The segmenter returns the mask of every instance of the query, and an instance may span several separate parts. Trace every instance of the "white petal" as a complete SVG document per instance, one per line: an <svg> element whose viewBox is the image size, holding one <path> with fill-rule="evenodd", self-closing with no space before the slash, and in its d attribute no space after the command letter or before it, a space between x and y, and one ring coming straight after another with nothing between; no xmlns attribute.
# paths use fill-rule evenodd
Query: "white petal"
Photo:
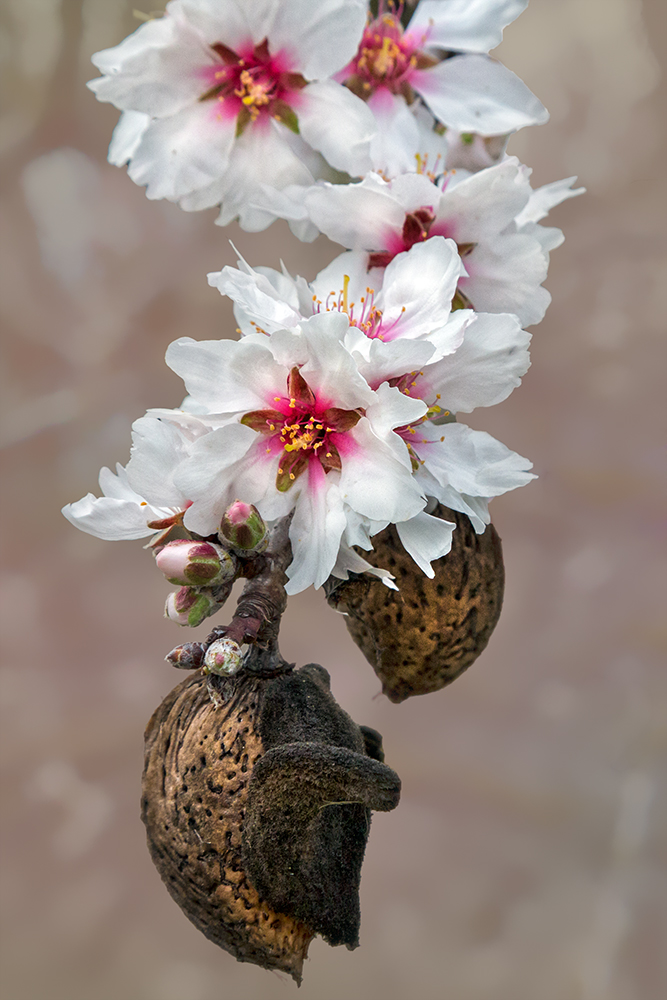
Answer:
<svg viewBox="0 0 667 1000"><path fill-rule="evenodd" d="M97 498L90 492L86 497L62 508L62 513L74 526L87 533L105 540L137 539L154 534L155 530L147 527L147 521L156 517L153 508L146 506L142 507L134 501L105 497Z"/></svg>
<svg viewBox="0 0 667 1000"><path fill-rule="evenodd" d="M424 507L424 500L408 469L397 461L389 445L378 438L373 432L367 419L362 418L347 436L353 439L355 447L342 454L341 491L343 498L354 510L372 519L392 521L405 520L417 514Z"/></svg>
<svg viewBox="0 0 667 1000"><path fill-rule="evenodd" d="M420 146L421 130L416 118L403 99L390 94L387 90L382 89L368 101L368 106L374 115L378 126L376 133L371 142L370 154L373 170L382 171L385 176L393 177L399 174L417 170L416 154L421 152Z"/></svg>
<svg viewBox="0 0 667 1000"><path fill-rule="evenodd" d="M462 267L456 243L439 236L414 245L409 251L400 254L386 267L381 296L383 339L394 339L400 337L418 338L431 334L445 326L450 312L452 299L456 290ZM451 344L451 351L455 350L461 342L462 337Z"/></svg>
<svg viewBox="0 0 667 1000"><path fill-rule="evenodd" d="M456 524L422 512L409 520L397 523L396 528L400 539L405 549L425 574L432 579L435 575L431 566L431 562L447 554L451 549L453 533L456 528Z"/></svg>
<svg viewBox="0 0 667 1000"><path fill-rule="evenodd" d="M371 183L367 179L360 184L344 185L325 184L311 189L306 195L305 202L310 218L321 232L342 245L355 250L384 250L389 242L400 240L406 212L392 195L389 186L373 175Z"/></svg>
<svg viewBox="0 0 667 1000"><path fill-rule="evenodd" d="M460 309L451 313L446 323L443 327L429 335L428 340L434 347L435 352L431 360L433 362L452 353L452 345L461 343L466 329L471 323L476 321L476 313L471 309Z"/></svg>
<svg viewBox="0 0 667 1000"><path fill-rule="evenodd" d="M373 114L363 101L342 85L330 80L310 84L301 91L296 107L300 133L305 141L322 154L331 166L355 176L363 175L371 169L370 144L377 127Z"/></svg>
<svg viewBox="0 0 667 1000"><path fill-rule="evenodd" d="M266 34L266 27L271 21L277 0L173 0L167 5L170 12L175 9L187 19L207 41L209 45L220 42L235 51L240 47L249 47L262 41Z"/></svg>
<svg viewBox="0 0 667 1000"><path fill-rule="evenodd" d="M440 405L452 412L470 412L477 407L494 405L505 399L521 381L530 364L528 348L531 338L514 315L479 313L475 322L467 327L462 344L456 352L440 361L423 368L415 390L430 403L440 394Z"/></svg>
<svg viewBox="0 0 667 1000"><path fill-rule="evenodd" d="M483 55L464 55L447 59L431 69L417 72L412 85L422 96L436 117L445 125L464 132L477 132L486 135L500 135L533 124L544 124L548 119L548 114L542 105L520 79L500 64Z"/></svg>
<svg viewBox="0 0 667 1000"><path fill-rule="evenodd" d="M116 47L93 54L92 62L105 76L88 82L88 86L100 100L112 103L121 110L131 110L143 112L153 117L171 116L192 105L207 88L201 71L215 62L217 58L198 31L194 30L183 17L176 13L147 21Z"/></svg>
<svg viewBox="0 0 667 1000"><path fill-rule="evenodd" d="M525 233L498 236L490 243L480 242L466 259L468 276L461 279L460 286L477 311L489 312L515 313L523 325L530 325L541 321L550 301L550 294L540 286L547 274L548 260L538 241Z"/></svg>
<svg viewBox="0 0 667 1000"><path fill-rule="evenodd" d="M125 468L119 463L116 464L117 474L112 473L110 469L104 467L100 470L99 477L99 484L104 496L116 499L129 500L139 504L144 500L144 497L136 492L129 484Z"/></svg>
<svg viewBox="0 0 667 1000"><path fill-rule="evenodd" d="M329 576L337 559L341 538L346 522L339 486L334 482L329 482L331 475L326 476L319 462L311 461L307 472L299 478L300 492L295 508L289 531L293 560L286 572L289 579L285 589L288 594L295 594L312 585L316 588L320 587Z"/></svg>
<svg viewBox="0 0 667 1000"><path fill-rule="evenodd" d="M425 43L419 47L432 47L454 51L486 53L502 41L503 28L515 20L527 6L529 0L421 0L408 26L409 35L425 37Z"/></svg>
<svg viewBox="0 0 667 1000"><path fill-rule="evenodd" d="M418 420L425 415L427 407L422 399L417 399L407 396L395 387L391 387L385 382L377 389L374 400L366 409L366 415L374 432L381 438L388 437L395 428L405 426ZM390 440L395 441L399 439L394 435Z"/></svg>
<svg viewBox="0 0 667 1000"><path fill-rule="evenodd" d="M266 121L260 118L256 123L248 126L241 137L236 140L225 176L220 216L215 222L220 225L226 225L238 216L242 228L250 232L262 231L277 217L278 212L271 208L266 189L280 190L291 185L311 185L314 179L309 169L293 148L291 139L295 138L286 127L272 120Z"/></svg>
<svg viewBox="0 0 667 1000"><path fill-rule="evenodd" d="M451 486L460 493L474 496L493 497L528 483L535 476L528 471L533 466L528 460L514 452L485 432L476 431L462 424L452 423L438 427L419 426L424 438L431 440L431 445L416 445L420 459L424 459L428 469L438 481Z"/></svg>
<svg viewBox="0 0 667 1000"><path fill-rule="evenodd" d="M358 370L354 360L341 342L348 328L347 315L335 312L316 315L301 323L301 334L309 348L309 361L301 368L301 374L323 405L352 409L371 405L376 397Z"/></svg>
<svg viewBox="0 0 667 1000"><path fill-rule="evenodd" d="M401 205L406 213L412 212L421 207L428 207L435 211L440 201L441 191L426 175L413 172L397 176L390 183L391 194Z"/></svg>
<svg viewBox="0 0 667 1000"><path fill-rule="evenodd" d="M435 226L439 223L446 225L447 233L459 243L478 242L495 236L514 223L515 218L529 202L531 190L528 178L515 157L509 157L501 163L478 172L456 183L459 173L452 177L443 194L439 204Z"/></svg>
<svg viewBox="0 0 667 1000"><path fill-rule="evenodd" d="M176 425L152 416L145 416L134 422L132 428L133 446L130 460L126 470L128 482L134 490L151 503L171 507L183 507L187 499L175 485L173 479L176 469L188 455L188 443L180 430Z"/></svg>
<svg viewBox="0 0 667 1000"><path fill-rule="evenodd" d="M189 338L181 338L170 345L166 353L166 360L169 367L182 377L191 396L211 413L245 412L270 406L274 396L285 391L287 371L277 364L269 348L252 343L247 338L240 342L222 340L197 342Z"/></svg>
<svg viewBox="0 0 667 1000"><path fill-rule="evenodd" d="M377 577L387 586L391 589L398 590L394 582L394 576L388 570L373 566L364 559L344 542L342 541L336 562L331 572L337 578L347 580L349 572L359 574L368 573Z"/></svg>
<svg viewBox="0 0 667 1000"><path fill-rule="evenodd" d="M527 223L535 223L546 217L551 209L566 200L584 194L586 190L584 187L573 189L572 186L578 178L574 176L544 185L532 192L529 200L522 212L515 219L518 230Z"/></svg>
<svg viewBox="0 0 667 1000"><path fill-rule="evenodd" d="M376 389L384 382L422 367L432 360L435 350L432 343L425 341L414 341L407 339L399 339L385 343L378 339L369 339L362 332L355 328L351 328L345 342L347 349L353 354L359 370L371 387Z"/></svg>
<svg viewBox="0 0 667 1000"><path fill-rule="evenodd" d="M190 457L179 466L175 478L178 486L193 502L186 512L184 522L187 527L201 534L206 535L216 531L223 513L227 506L239 497L235 495L234 464L244 458L250 449L257 444L258 434L240 423L215 430L198 440L193 446Z"/></svg>
<svg viewBox="0 0 667 1000"><path fill-rule="evenodd" d="M365 5L357 0L281 0L269 30L271 52L282 50L292 56L294 68L310 80L322 79L332 75L347 64L355 54L362 34L366 18Z"/></svg>
<svg viewBox="0 0 667 1000"><path fill-rule="evenodd" d="M142 112L132 111L123 111L112 135L108 151L108 162L113 165L121 167L127 164L133 155L150 123L150 117Z"/></svg>
<svg viewBox="0 0 667 1000"><path fill-rule="evenodd" d="M208 275L209 284L218 288L221 294L228 296L239 308L249 327L243 332L252 333L255 325L268 334L276 330L295 326L301 319L299 312L281 296L271 284L267 277L256 271L245 272L227 265L221 272L213 272ZM277 271L278 278L283 278Z"/></svg>
<svg viewBox="0 0 667 1000"><path fill-rule="evenodd" d="M151 121L134 152L128 170L129 175L135 183L147 186L146 194L149 199L177 200L210 184L224 173L234 143L235 119L218 117L212 102L204 102L187 108L172 116Z"/></svg>

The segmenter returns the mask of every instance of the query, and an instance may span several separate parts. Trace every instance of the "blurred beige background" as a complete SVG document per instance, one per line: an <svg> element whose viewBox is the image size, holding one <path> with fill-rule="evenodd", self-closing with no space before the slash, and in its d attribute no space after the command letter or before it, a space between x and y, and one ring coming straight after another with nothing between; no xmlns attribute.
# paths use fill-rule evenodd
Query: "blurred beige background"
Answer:
<svg viewBox="0 0 667 1000"><path fill-rule="evenodd" d="M291 599L282 642L285 655L302 663L318 658L332 671L334 694L355 719L383 732L388 761L405 781L400 809L374 819L362 884L362 947L353 953L313 943L300 1000L659 1000L667 989L665 837L665 688L661 614L665 596L658 443L664 431L665 271L657 224L664 215L664 143L658 104L661 82L655 47L666 37L657 0L533 0L498 52L552 110L551 124L520 133L509 148L533 166L536 185L578 172L589 193L552 213L568 239L555 253L548 285L555 301L534 336L533 369L509 401L471 420L534 461L541 479L491 506L505 546L508 582L504 615L488 649L468 674L444 691L394 707L378 694L380 685L319 593ZM311 278L338 250L328 242L302 246L281 225L257 236L213 226L213 213L188 215L165 203L153 203L104 157L116 113L85 90L91 52L116 43L135 27L129 0L5 0L2 44L8 105L0 124L4 152L0 273L5 352L2 392L4 459L1 700L3 748L3 1000L271 1000L295 995L290 981L235 961L200 936L170 900L150 862L137 812L143 727L156 704L180 678L161 658L184 634L160 616L167 588L139 543L105 543L75 531L59 514L61 505L95 489L98 468L128 459L130 423L149 406L179 404L183 387L161 361L166 344L184 333L199 338L234 335L230 309L204 275L234 261L230 237L252 263L276 265L281 255L290 269Z"/></svg>

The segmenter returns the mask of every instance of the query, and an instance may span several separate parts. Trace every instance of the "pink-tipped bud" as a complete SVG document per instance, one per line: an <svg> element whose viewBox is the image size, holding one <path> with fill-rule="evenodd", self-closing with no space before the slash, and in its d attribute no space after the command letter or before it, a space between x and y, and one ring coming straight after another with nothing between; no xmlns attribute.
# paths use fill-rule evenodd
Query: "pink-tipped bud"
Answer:
<svg viewBox="0 0 667 1000"><path fill-rule="evenodd" d="M237 501L228 508L223 516L218 534L221 541L226 542L241 554L246 556L255 555L265 550L268 544L268 531L265 523L255 506Z"/></svg>
<svg viewBox="0 0 667 1000"><path fill-rule="evenodd" d="M177 591L172 593L168 596L165 606L165 617L182 626L194 627L198 625L208 617L217 611L220 605L205 591L200 591L187 587L182 587Z"/></svg>
<svg viewBox="0 0 667 1000"><path fill-rule="evenodd" d="M231 579L235 576L237 565L233 555L219 546L208 542L183 539L169 542L156 554L156 564L170 583L191 587L214 586Z"/></svg>
<svg viewBox="0 0 667 1000"><path fill-rule="evenodd" d="M215 674L223 676L230 676L236 674L241 667L242 658L239 645L233 639L225 637L212 643L205 655L203 671L206 674Z"/></svg>

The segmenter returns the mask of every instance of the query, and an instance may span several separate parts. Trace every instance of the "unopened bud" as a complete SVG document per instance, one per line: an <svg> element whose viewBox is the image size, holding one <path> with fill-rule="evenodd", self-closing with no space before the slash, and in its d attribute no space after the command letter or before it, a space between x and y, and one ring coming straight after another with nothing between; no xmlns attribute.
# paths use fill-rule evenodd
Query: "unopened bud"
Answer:
<svg viewBox="0 0 667 1000"><path fill-rule="evenodd" d="M224 637L212 643L205 654L203 673L208 674L215 674L225 676L230 676L236 674L241 666L242 655L238 644L233 639Z"/></svg>
<svg viewBox="0 0 667 1000"><path fill-rule="evenodd" d="M265 523L256 507L236 500L228 509L223 516L218 534L221 541L225 541L243 555L253 555L263 552L268 544L268 531Z"/></svg>
<svg viewBox="0 0 667 1000"><path fill-rule="evenodd" d="M183 587L177 591L170 594L167 599L164 613L166 617L180 625L194 627L198 625L217 610L220 606L208 593L187 587Z"/></svg>
<svg viewBox="0 0 667 1000"><path fill-rule="evenodd" d="M165 658L166 661L171 663L176 668L188 670L195 670L201 668L203 665L205 653L205 648L203 644L199 642L193 642L180 645L174 648Z"/></svg>
<svg viewBox="0 0 667 1000"><path fill-rule="evenodd" d="M213 543L182 539L169 542L156 554L156 563L170 583L193 587L214 586L231 579L235 576L237 566L233 555Z"/></svg>

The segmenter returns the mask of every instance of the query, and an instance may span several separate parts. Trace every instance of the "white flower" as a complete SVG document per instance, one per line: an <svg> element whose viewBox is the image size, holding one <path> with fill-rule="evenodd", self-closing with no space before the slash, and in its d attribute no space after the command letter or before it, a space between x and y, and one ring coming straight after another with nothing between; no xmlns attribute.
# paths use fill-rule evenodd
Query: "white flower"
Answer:
<svg viewBox="0 0 667 1000"><path fill-rule="evenodd" d="M422 399L429 409L423 418L395 430L406 444L416 478L427 496L436 498L451 508L468 514L476 531L483 532L489 522L488 501L494 496L525 484L533 478L529 471L531 463L512 452L489 435L452 422L453 414L472 412L475 408L492 406L506 399L519 384L530 363L528 348L531 336L522 329L515 315L477 314L473 322L466 326L462 344L455 352L439 360L418 361L409 372L405 368L406 360L394 352L397 345L367 340L357 330L349 332L345 342L364 376L372 387L385 380L407 396ZM421 516L424 551L428 553L428 524ZM404 537L407 526L396 525L399 535L407 547Z"/></svg>
<svg viewBox="0 0 667 1000"><path fill-rule="evenodd" d="M267 268L253 269L241 258L237 268L228 267L208 275L209 283L235 302L235 313L241 333L270 333L283 328L293 328L312 315L329 312L345 313L352 327L361 330L366 337L387 342L426 341L432 346L425 354L405 344L402 349L404 357L422 358L453 353L462 341L464 328L474 315L470 310L450 310L463 267L455 243L439 236L396 256L386 268L369 270L368 253L348 252L340 255L310 282Z"/></svg>
<svg viewBox="0 0 667 1000"><path fill-rule="evenodd" d="M107 468L101 469L99 483L103 496L99 498L90 493L79 501L65 506L61 512L73 525L86 532L106 540L136 539L153 535L160 530L164 531L181 522L189 501L174 483L174 472L186 455L193 436L185 436L176 423L172 424L151 416L146 416L133 423L133 451L131 460L126 469L118 463L116 476ZM200 432L205 432L203 425Z"/></svg>
<svg viewBox="0 0 667 1000"><path fill-rule="evenodd" d="M419 173L404 174L389 181L372 172L358 184L344 185L325 184L311 187L304 197L306 209L314 224L330 238L352 249L369 251L369 268L385 266L399 253L438 234L455 240L465 265L458 284L457 303L484 312L514 312L525 326L541 321L551 298L541 286L548 272L548 251L562 239L559 229L546 231L532 220L541 207L580 193L563 189L572 181L557 183L550 197L532 191L529 181L530 172L511 156L496 165L469 175L462 171L443 174L436 183ZM533 211L529 205L541 206Z"/></svg>
<svg viewBox="0 0 667 1000"><path fill-rule="evenodd" d="M383 294L393 287L394 315L411 317L400 294L410 287L417 301L424 300L426 322L411 329L408 321L399 336L391 337L400 321L390 320L386 339L381 336L386 313L367 313L367 322L351 323L343 340L365 380L381 396L397 387L405 397L423 400L427 409L420 419L394 428L396 458L410 466L426 494L470 515L476 530L483 531L488 521L489 497L529 482L530 464L488 436L467 428L451 430L433 424L426 418L445 419L456 413L496 404L509 396L529 366L529 337L515 315L456 312L434 336L428 332L442 304L433 296L430 303L422 282L437 286L438 264L443 265L434 248L449 252L449 242L437 236L397 256L385 271L385 282L374 302L384 304ZM257 329L270 334L284 324L298 330L304 312L324 304L312 288L317 284L323 296L328 288L328 312L345 311L354 318L353 295L363 296L367 255L352 252L340 256L309 286L302 280L267 268L257 272L240 260L240 269L228 268L209 276L209 281L236 301L236 315L243 333L252 338ZM422 570L432 577L431 562L450 550L453 525L422 512L397 524L398 536ZM343 569L355 571L353 545L370 550L373 535L386 524L349 517L335 573L344 576ZM402 279L393 286L391 269L403 268ZM449 297L452 293L459 268L451 267ZM467 460L470 465L467 479L460 473ZM429 317L428 305L434 304L434 314ZM451 476L445 473L451 463Z"/></svg>
<svg viewBox="0 0 667 1000"><path fill-rule="evenodd" d="M186 461L176 470L175 483L192 502L185 514L184 526L204 536L216 530L223 512L238 496L255 506L268 522L294 512L289 530L294 559L288 570L288 593L295 593L311 585L320 586L345 555L340 550L349 525L407 521L423 509L425 501L410 468L407 451L393 429L423 415L426 405L387 386L375 393L363 378L342 341L349 328L347 316L334 312L310 317L293 330L279 330L270 336L250 335L239 342L223 341L196 342L187 338L174 342L167 351L167 362L184 380L191 398L210 413L234 413L230 421L196 440Z"/></svg>
<svg viewBox="0 0 667 1000"><path fill-rule="evenodd" d="M519 78L485 54L501 42L503 28L517 17L527 5L527 0L421 0L405 31L397 14L384 11L367 26L355 57L338 76L356 94L366 100L381 125L397 102L413 103L420 96L441 123L458 131L495 135L510 133L527 125L544 123L548 118L546 110Z"/></svg>
<svg viewBox="0 0 667 1000"><path fill-rule="evenodd" d="M184 209L197 210L221 203L221 224L239 214L244 227L260 230L272 220L248 203L254 191L278 191L290 183L311 184L324 161L312 151L320 153L332 167L357 174L370 168L369 143L375 127L373 116L363 102L331 78L353 55L363 28L365 9L360 0L185 0L171 0L163 17L148 21L116 47L97 53L92 60L104 75L88 84L100 100L108 101L124 112L112 140L109 160L119 165L129 161L129 174L136 183L146 185L148 198L178 201Z"/></svg>

